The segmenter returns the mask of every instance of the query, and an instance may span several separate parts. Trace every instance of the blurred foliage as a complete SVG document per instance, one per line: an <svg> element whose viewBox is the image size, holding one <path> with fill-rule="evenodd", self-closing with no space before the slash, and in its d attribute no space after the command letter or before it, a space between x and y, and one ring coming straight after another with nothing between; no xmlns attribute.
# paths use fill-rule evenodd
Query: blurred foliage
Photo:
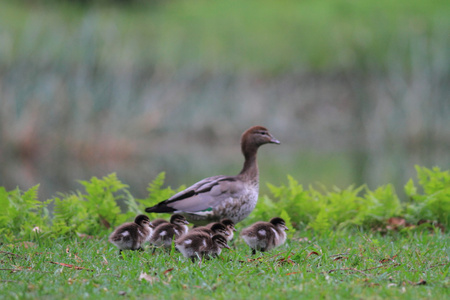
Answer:
<svg viewBox="0 0 450 300"><path fill-rule="evenodd" d="M247 224L261 220L268 220L277 215L285 219L291 236L299 229L311 229L318 234L357 226L366 229L373 229L394 217L405 216L408 222L417 223L418 220L426 220L448 227L450 211L450 175L448 171L442 171L438 168L429 169L417 166L418 183L424 194L419 193L411 180L404 188L411 200L402 204L391 184L372 191L365 186L356 187L351 186L343 190L337 188L329 189L323 187L316 189L311 186L306 190L289 175L288 184L279 186L269 185L274 199L265 196L261 197L255 210L243 223ZM9 192L0 187L0 202L5 209L0 212L0 227L6 236L30 236L33 231L43 232L43 236L55 236L79 234L100 235L126 221L131 220L148 205L153 205L175 193L169 188L163 188L164 173L160 173L149 186L149 197L141 203L133 198L127 191L128 186L120 182L114 173L99 180L94 177L89 181L81 181L86 190L85 194L79 191L72 194L54 198L42 203L37 200L37 186L23 193L17 189ZM118 205L118 200L127 198L125 211L121 211ZM47 207L50 202L54 204L53 218L49 218ZM151 214L151 219L156 218L158 214Z"/></svg>
<svg viewBox="0 0 450 300"><path fill-rule="evenodd" d="M199 0L195 1L165 1L156 6L148 5L115 6L110 4L91 6L74 6L67 4L73 1L62 1L60 5L36 5L34 0L28 5L3 0L0 16L2 20L4 48L2 52L7 61L27 58L39 64L63 64L85 63L104 68L115 67L152 66L170 71L183 67L223 72L236 71L277 72L302 69L323 70L388 69L394 58L399 66L407 69L414 56L414 45L423 41L428 42L426 53L430 58L434 57L433 49L448 46L449 40L447 30L450 26L450 3L444 0L430 1L413 0L387 1L360 1L338 0L304 1L287 0L283 1L255 0L237 1L216 1ZM33 28L26 28L30 21L34 24ZM12 40L12 34L21 38Z"/></svg>

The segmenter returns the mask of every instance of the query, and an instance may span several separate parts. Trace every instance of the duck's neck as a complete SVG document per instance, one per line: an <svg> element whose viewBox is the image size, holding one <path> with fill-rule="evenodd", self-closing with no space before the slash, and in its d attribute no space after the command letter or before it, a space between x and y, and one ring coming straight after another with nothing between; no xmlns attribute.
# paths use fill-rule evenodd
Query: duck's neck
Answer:
<svg viewBox="0 0 450 300"><path fill-rule="evenodd" d="M259 172L257 162L257 153L258 147L256 146L243 144L242 147L242 151L245 158L244 164L242 169L238 176L239 176L244 180L258 180Z"/></svg>

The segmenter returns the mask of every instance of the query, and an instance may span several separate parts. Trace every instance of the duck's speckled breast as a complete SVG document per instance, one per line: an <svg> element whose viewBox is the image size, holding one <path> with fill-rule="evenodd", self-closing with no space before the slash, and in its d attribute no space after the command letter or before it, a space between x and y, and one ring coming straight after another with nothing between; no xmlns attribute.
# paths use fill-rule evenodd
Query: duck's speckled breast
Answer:
<svg viewBox="0 0 450 300"><path fill-rule="evenodd" d="M237 197L230 197L227 202L226 200L214 210L214 215L218 216L218 218L227 218L231 219L234 223L238 223L247 217L254 209L256 205L258 200L259 190L259 185L257 181L255 181L250 184L248 184L245 190Z"/></svg>

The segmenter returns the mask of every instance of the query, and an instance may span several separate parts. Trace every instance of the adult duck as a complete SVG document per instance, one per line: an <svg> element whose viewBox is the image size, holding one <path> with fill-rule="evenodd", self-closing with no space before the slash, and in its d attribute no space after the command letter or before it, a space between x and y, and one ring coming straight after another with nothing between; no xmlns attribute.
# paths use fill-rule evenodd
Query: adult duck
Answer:
<svg viewBox="0 0 450 300"><path fill-rule="evenodd" d="M244 219L252 212L256 205L258 199L259 189L259 173L257 161L257 154L258 148L262 145L270 143L275 144L280 144L280 142L272 136L266 128L261 126L254 126L245 131L242 135L241 140L241 149L245 159L241 172L235 176L225 176L221 175L206 178L198 182L168 199L154 206L145 209L146 212L167 213L181 213L192 223L196 225L203 225L226 218L230 219L236 224Z"/></svg>

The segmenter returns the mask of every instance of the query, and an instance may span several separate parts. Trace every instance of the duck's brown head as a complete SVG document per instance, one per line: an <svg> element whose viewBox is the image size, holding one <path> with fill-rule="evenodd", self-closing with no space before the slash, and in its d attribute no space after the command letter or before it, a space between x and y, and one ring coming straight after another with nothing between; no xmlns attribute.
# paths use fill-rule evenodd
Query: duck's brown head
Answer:
<svg viewBox="0 0 450 300"><path fill-rule="evenodd" d="M270 143L276 144L280 144L280 142L272 136L266 128L262 126L253 126L247 130L242 134L241 141L241 148L244 155L245 156L256 154L257 149L262 145Z"/></svg>
<svg viewBox="0 0 450 300"><path fill-rule="evenodd" d="M249 143L258 146L269 143L280 144L280 142L276 139L269 133L268 129L262 126L253 126L244 132L241 138L241 144L245 144Z"/></svg>
<svg viewBox="0 0 450 300"><path fill-rule="evenodd" d="M185 225L189 224L189 223L183 215L179 214L173 214L170 219L170 223L173 224L181 225Z"/></svg>

